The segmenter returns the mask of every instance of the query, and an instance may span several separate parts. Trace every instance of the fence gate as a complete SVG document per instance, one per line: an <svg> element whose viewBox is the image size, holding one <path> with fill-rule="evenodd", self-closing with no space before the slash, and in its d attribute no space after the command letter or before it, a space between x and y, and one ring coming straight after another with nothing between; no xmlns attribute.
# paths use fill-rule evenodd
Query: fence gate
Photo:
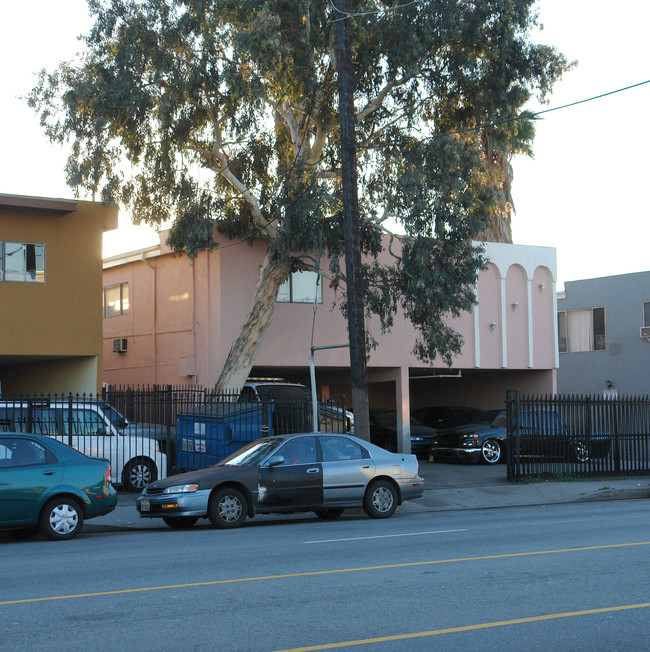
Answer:
<svg viewBox="0 0 650 652"><path fill-rule="evenodd" d="M623 475L650 473L650 397L607 398L600 396L573 396L567 395L521 396L518 390L508 390L506 395L508 440L506 455L508 468L507 479L518 480L528 477L537 477Z"/></svg>

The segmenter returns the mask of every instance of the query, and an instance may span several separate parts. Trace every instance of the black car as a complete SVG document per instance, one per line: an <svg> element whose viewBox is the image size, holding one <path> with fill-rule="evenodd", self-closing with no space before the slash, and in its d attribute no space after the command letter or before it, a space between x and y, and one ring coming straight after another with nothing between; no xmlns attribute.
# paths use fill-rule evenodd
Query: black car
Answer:
<svg viewBox="0 0 650 652"><path fill-rule="evenodd" d="M392 452L397 451L397 414L395 410L385 409L370 409L369 417L370 438L372 442L381 447ZM411 454L428 456L437 430L424 425L411 415L410 422L410 434Z"/></svg>
<svg viewBox="0 0 650 652"><path fill-rule="evenodd" d="M475 462L481 461L488 464L496 464L503 459L504 443L507 436L506 410L495 409L484 412L471 423L439 432L435 439L431 448L430 461L446 459Z"/></svg>
<svg viewBox="0 0 650 652"><path fill-rule="evenodd" d="M561 414L554 410L535 409L523 411L517 415L518 423L517 453L523 458L545 460L561 460L571 462L585 463L591 459L607 457L611 448L611 436L604 432L585 432L568 425ZM493 464L503 461L506 447L509 443L506 410L490 410L481 415L474 423L440 432L431 448L430 460L447 459L463 460Z"/></svg>

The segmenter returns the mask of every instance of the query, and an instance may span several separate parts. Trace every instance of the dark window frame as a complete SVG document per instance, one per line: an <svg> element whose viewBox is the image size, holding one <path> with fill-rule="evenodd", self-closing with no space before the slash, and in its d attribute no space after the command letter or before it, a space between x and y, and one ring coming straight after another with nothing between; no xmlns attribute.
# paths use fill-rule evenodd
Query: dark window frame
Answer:
<svg viewBox="0 0 650 652"><path fill-rule="evenodd" d="M43 243L23 242L17 241L0 241L0 282L11 282L45 284L46 279L46 245ZM17 254L22 250L22 261L17 265L7 270L7 260L8 256ZM7 253L7 245L14 245L18 247L14 251Z"/></svg>

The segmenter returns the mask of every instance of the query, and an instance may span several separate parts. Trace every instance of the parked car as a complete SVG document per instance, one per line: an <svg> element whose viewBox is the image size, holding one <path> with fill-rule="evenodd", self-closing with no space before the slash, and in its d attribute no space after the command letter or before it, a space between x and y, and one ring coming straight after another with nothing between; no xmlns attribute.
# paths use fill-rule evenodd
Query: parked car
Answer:
<svg viewBox="0 0 650 652"><path fill-rule="evenodd" d="M560 414L552 410L525 410L520 414L519 435L519 454L525 458L556 459L585 463L591 458L605 457L609 452L611 445L611 437L604 433L579 433L568 427ZM507 428L507 416L505 410L490 410L481 415L474 423L439 432L431 448L430 460L451 459L495 464L504 460L505 447L509 444Z"/></svg>
<svg viewBox="0 0 650 652"><path fill-rule="evenodd" d="M3 432L0 436L0 529L8 530L19 539L34 536L40 531L51 540L70 539L77 535L83 526L84 520L110 513L117 505L117 494L110 480L110 465L108 461L89 457L52 438L34 434Z"/></svg>
<svg viewBox="0 0 650 652"><path fill-rule="evenodd" d="M388 518L404 500L422 497L424 480L420 477L417 458L413 455L393 454L351 435L316 433L297 434L264 438L248 444L224 460L211 467L174 476L149 484L137 500L137 510L143 518L161 518L172 528L192 527L199 518L208 518L213 525L220 528L239 527L247 518L263 513L284 513L314 511L318 517L327 520L338 518L346 508L363 507L366 513L373 518Z"/></svg>
<svg viewBox="0 0 650 652"><path fill-rule="evenodd" d="M411 415L418 421L426 426L441 430L473 423L484 411L477 408L462 406L430 406L417 409L411 411Z"/></svg>
<svg viewBox="0 0 650 652"><path fill-rule="evenodd" d="M149 482L167 475L167 457L161 450L161 443L149 435L149 430L130 427L122 415L106 402L59 398L46 398L14 401L0 401L0 430L41 434L54 438L91 457L108 458L112 471L111 483L120 485L127 491L141 491Z"/></svg>
<svg viewBox="0 0 650 652"><path fill-rule="evenodd" d="M495 464L502 460L507 431L506 410L487 410L471 423L442 431L437 434L432 444L430 452L430 461L446 459L475 462L481 461L488 464Z"/></svg>
<svg viewBox="0 0 650 652"><path fill-rule="evenodd" d="M370 439L373 443L392 452L397 451L397 415L395 410L381 409L370 409L369 416ZM410 422L410 433L411 453L418 455L428 455L436 434L438 430L425 426L412 416Z"/></svg>
<svg viewBox="0 0 650 652"><path fill-rule="evenodd" d="M271 428L268 434L278 435L308 431L313 429L312 391L304 384L289 382L281 378L272 378L250 377L245 383L240 393L239 402L254 403L265 402L274 403L270 419ZM332 399L319 404L318 408L319 422L319 429L328 432L354 432L354 417L352 412L336 406Z"/></svg>

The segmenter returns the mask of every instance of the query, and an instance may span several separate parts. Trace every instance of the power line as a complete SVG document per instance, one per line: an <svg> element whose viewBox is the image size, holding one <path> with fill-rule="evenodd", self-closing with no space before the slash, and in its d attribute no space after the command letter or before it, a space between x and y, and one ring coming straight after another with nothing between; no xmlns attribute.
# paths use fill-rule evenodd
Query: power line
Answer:
<svg viewBox="0 0 650 652"><path fill-rule="evenodd" d="M516 116L490 122L482 123L474 127L470 127L463 129L438 133L421 139L424 140L431 140L452 135L459 135L478 131L486 128L523 120L530 120L535 118L540 115L568 108L635 88L650 83L650 79L635 84L567 104L534 112L525 111ZM399 143L387 142L370 145L364 145L358 144L357 147L361 149L377 149L388 146L395 146Z"/></svg>

